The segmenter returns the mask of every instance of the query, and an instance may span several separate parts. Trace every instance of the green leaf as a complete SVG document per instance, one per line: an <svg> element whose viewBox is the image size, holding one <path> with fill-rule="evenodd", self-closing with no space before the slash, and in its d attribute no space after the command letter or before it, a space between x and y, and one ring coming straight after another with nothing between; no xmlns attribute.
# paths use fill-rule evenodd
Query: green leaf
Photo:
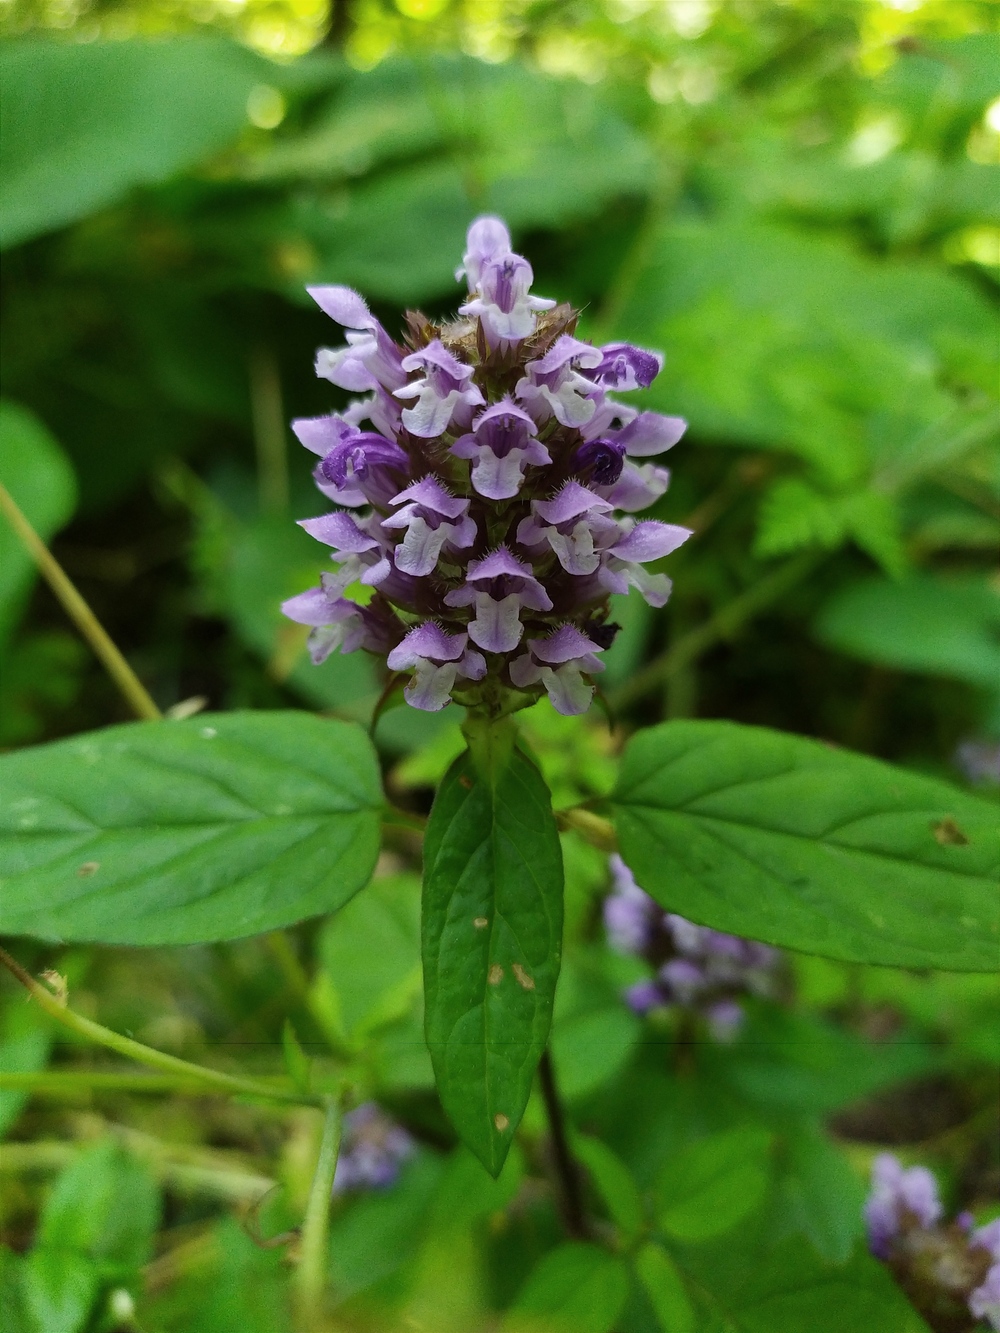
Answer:
<svg viewBox="0 0 1000 1333"><path fill-rule="evenodd" d="M651 728L629 741L613 801L621 853L643 887L666 908L716 929L811 953L886 965L980 971L1000 970L1000 901L996 892L997 816L991 804L933 780L792 735L729 723L676 721Z"/></svg>
<svg viewBox="0 0 1000 1333"><path fill-rule="evenodd" d="M369 879L378 851L381 794L378 768L370 742L359 727L299 712L203 714L192 720L134 723L0 757L0 868L0 932L53 939L132 944L175 944L242 937L340 908Z"/></svg>
<svg viewBox="0 0 1000 1333"><path fill-rule="evenodd" d="M22 406L9 401L0 401L0 479L43 540L47 541L68 519L75 505L76 487L72 468L58 444L38 418ZM5 518L0 518L0 645L17 620L26 594L35 576L36 564Z"/></svg>
<svg viewBox="0 0 1000 1333"><path fill-rule="evenodd" d="M311 1089L311 1061L302 1048L290 1019L286 1019L282 1031L282 1044L285 1067L296 1089L306 1095Z"/></svg>
<svg viewBox="0 0 1000 1333"><path fill-rule="evenodd" d="M493 1176L499 1172L529 1096L534 1072L548 1035L561 949L563 873L561 851L547 788L534 764L509 742L503 754L475 762L468 752L453 763L435 798L425 838L422 940L427 1036L442 1104L463 1140Z"/></svg>
<svg viewBox="0 0 1000 1333"><path fill-rule="evenodd" d="M655 1312L663 1333L695 1333L695 1314L685 1288L681 1275L672 1259L660 1245L648 1242L638 1253L635 1260L635 1270Z"/></svg>
<svg viewBox="0 0 1000 1333"><path fill-rule="evenodd" d="M862 1231L864 1187L849 1165L844 1155L815 1122L805 1122L791 1131L784 1145L781 1166L781 1188L788 1205L819 1255L833 1263L845 1263Z"/></svg>
<svg viewBox="0 0 1000 1333"><path fill-rule="evenodd" d="M609 1333L619 1316L628 1295L628 1275L621 1260L594 1245L579 1243L566 1243L549 1252L531 1273L503 1324L504 1333Z"/></svg>
<svg viewBox="0 0 1000 1333"><path fill-rule="evenodd" d="M374 1029L405 1015L420 992L420 886L416 876L403 875L377 880L324 925L319 941L319 955L324 971L319 982L322 994L347 1041L355 1042Z"/></svg>
<svg viewBox="0 0 1000 1333"><path fill-rule="evenodd" d="M65 225L119 199L133 186L162 181L231 143L247 123L246 102L252 86L281 78L277 68L245 48L221 39L177 38L167 41L62 42L30 39L7 44L0 55L4 132L0 169L3 203L0 207L0 245L4 248Z"/></svg>
<svg viewBox="0 0 1000 1333"><path fill-rule="evenodd" d="M44 1208L39 1226L38 1247L53 1251L75 1251L103 1265L107 1271L129 1273L148 1261L159 1216L158 1190L147 1168L112 1139L104 1138L77 1156L58 1178Z"/></svg>
<svg viewBox="0 0 1000 1333"><path fill-rule="evenodd" d="M899 584L875 577L841 589L824 605L815 626L817 636L825 643L851 656L912 672L957 679L990 691L1000 687L1000 595L984 580L949 580L920 576Z"/></svg>
<svg viewBox="0 0 1000 1333"><path fill-rule="evenodd" d="M671 1158L662 1173L657 1185L658 1221L661 1230L675 1239L690 1242L701 1242L729 1230L761 1203L771 1179L769 1155L771 1136L763 1130L745 1126L694 1143Z"/></svg>
<svg viewBox="0 0 1000 1333"><path fill-rule="evenodd" d="M601 1140L580 1134L573 1137L572 1147L574 1155L586 1169L595 1188L606 1207L610 1216L626 1241L633 1239L641 1232L644 1222L642 1200L632 1175L620 1158Z"/></svg>
<svg viewBox="0 0 1000 1333"><path fill-rule="evenodd" d="M100 1289L101 1276L93 1260L78 1252L41 1247L33 1250L26 1258L20 1270L20 1277L26 1305L40 1333L79 1333L87 1323Z"/></svg>

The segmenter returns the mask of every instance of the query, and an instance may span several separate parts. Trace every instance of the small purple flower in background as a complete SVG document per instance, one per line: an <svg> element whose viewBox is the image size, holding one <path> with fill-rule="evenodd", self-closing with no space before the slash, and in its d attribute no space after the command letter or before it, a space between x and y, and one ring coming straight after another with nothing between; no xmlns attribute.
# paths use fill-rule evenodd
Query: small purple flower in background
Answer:
<svg viewBox="0 0 1000 1333"><path fill-rule="evenodd" d="M950 1224L941 1222L944 1214L935 1177L926 1167L904 1168L894 1154L882 1152L873 1162L871 1191L863 1209L871 1253L888 1265L916 1307L934 1327L967 1327L967 1316L987 1321L992 1329L1000 1331L1000 1219L977 1229L970 1214L961 1212Z"/></svg>
<svg viewBox="0 0 1000 1333"><path fill-rule="evenodd" d="M969 783L976 784L1000 784L1000 741L976 739L971 739L963 742L957 747L953 759L954 764Z"/></svg>
<svg viewBox="0 0 1000 1333"><path fill-rule="evenodd" d="M673 1008L703 1018L712 1037L719 1042L733 1040L745 1017L740 1000L748 995L767 995L774 990L774 973L781 956L778 951L766 945L702 927L678 915L665 912L638 884L621 857L614 853L609 860L614 885L604 904L604 923L610 945L619 952L643 956L656 970L655 977L632 985L625 992L625 1000L636 1013L645 1014L656 1008Z"/></svg>
<svg viewBox="0 0 1000 1333"><path fill-rule="evenodd" d="M411 1136L395 1122L374 1102L366 1102L344 1116L341 1148L336 1167L333 1189L334 1193L369 1188L388 1188L397 1179L401 1165L414 1154L415 1146Z"/></svg>
<svg viewBox="0 0 1000 1333"><path fill-rule="evenodd" d="M385 657L389 669L411 676L403 695L413 707L436 711L452 700L497 716L545 695L565 715L589 708L604 652L614 637L608 596L636 589L655 608L665 604L672 584L663 572L647 570L692 535L684 527L629 517L653 504L668 488L669 471L648 460L674 446L685 430L683 419L637 410L608 393L647 388L662 367L662 356L618 341L599 348L576 337L577 311L531 294L532 270L527 260L512 252L509 233L499 218L482 217L470 226L462 269L470 291L456 321L433 324L417 312L408 314L406 346L393 340L357 293L339 285L308 289L320 308L346 330L346 346L319 350L317 375L360 395L339 413L293 422L297 438L320 459L313 474L318 488L338 509L301 525L328 548L337 566L317 587L284 603L286 615L309 626L312 660L361 648ZM355 606L351 590L365 586L365 607Z"/></svg>

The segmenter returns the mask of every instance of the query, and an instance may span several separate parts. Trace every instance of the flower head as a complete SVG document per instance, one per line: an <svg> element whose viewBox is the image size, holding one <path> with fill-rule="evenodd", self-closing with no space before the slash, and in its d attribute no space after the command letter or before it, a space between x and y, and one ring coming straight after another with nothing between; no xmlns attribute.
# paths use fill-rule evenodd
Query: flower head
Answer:
<svg viewBox="0 0 1000 1333"><path fill-rule="evenodd" d="M661 356L619 341L598 347L576 336L577 315L570 307L532 294L532 266L514 251L504 222L488 215L471 224L459 277L466 277L469 294L455 321L433 324L420 314L409 314L406 346L393 340L358 293L337 285L308 289L320 308L345 330L346 345L318 352L317 374L357 397L335 414L293 422L298 439L316 456L315 484L337 508L301 525L330 551L334 565L318 586L284 604L287 616L309 626L313 659L361 648L385 657L388 669L408 676L404 696L412 706L436 712L451 700L496 714L547 695L564 714L583 712L591 702L603 652L615 637L608 595L636 588L653 606L663 606L671 586L658 564L690 534L678 526L631 518L665 493L670 473L652 460L679 440L685 423L616 401L609 391L644 389L661 369ZM364 587L363 607L353 600L355 587Z"/></svg>
<svg viewBox="0 0 1000 1333"><path fill-rule="evenodd" d="M406 1130L396 1123L374 1102L366 1102L344 1116L341 1148L335 1172L333 1188L334 1194L363 1189L385 1189L394 1183L404 1162L413 1155L415 1148L413 1140Z"/></svg>

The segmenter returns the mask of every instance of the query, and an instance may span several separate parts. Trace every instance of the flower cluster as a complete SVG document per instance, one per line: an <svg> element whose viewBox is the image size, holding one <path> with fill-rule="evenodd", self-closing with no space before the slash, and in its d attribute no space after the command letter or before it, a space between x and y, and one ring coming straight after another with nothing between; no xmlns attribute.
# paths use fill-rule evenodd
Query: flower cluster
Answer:
<svg viewBox="0 0 1000 1333"><path fill-rule="evenodd" d="M368 1188L386 1188L395 1182L401 1166L414 1152L414 1142L405 1130L386 1115L375 1102L366 1102L344 1116L341 1147L336 1168L333 1189L335 1193Z"/></svg>
<svg viewBox="0 0 1000 1333"><path fill-rule="evenodd" d="M360 648L386 657L389 669L406 675L405 698L414 707L436 712L452 699L498 713L547 693L560 713L585 712L617 626L609 624L609 595L637 588L653 607L667 602L671 580L644 567L675 550L690 534L687 528L633 517L665 493L670 473L649 460L677 443L686 427L682 419L639 410L612 399L610 391L647 388L661 368L662 357L618 341L599 348L575 337L577 311L530 294L532 271L526 259L511 252L508 230L497 218L482 217L470 227L463 269L470 291L454 322L437 325L410 311L405 346L396 345L357 293L338 285L308 289L322 310L347 330L346 346L317 353L316 374L349 391L364 394L341 413L292 423L300 442L320 457L313 476L336 510L301 525L330 550L337 569L322 575L321 585L283 603L285 615L312 628L308 644L314 661Z"/></svg>
<svg viewBox="0 0 1000 1333"><path fill-rule="evenodd" d="M664 912L639 885L619 855L611 855L609 863L613 878L613 890L604 903L604 920L609 942L617 951L642 956L656 969L655 977L633 984L624 994L633 1011L642 1014L659 1007L674 1007L703 1017L717 1041L733 1037L744 1019L740 999L748 994L765 995L773 991L774 973L780 954L766 945L699 926L676 914Z"/></svg>
<svg viewBox="0 0 1000 1333"><path fill-rule="evenodd" d="M943 1211L933 1173L920 1166L905 1169L892 1153L879 1154L873 1165L871 1191L865 1205L865 1217L871 1253L888 1264L915 1305L936 1329L968 1328L968 1318L987 1321L992 1329L1000 1331L1000 1218L977 1229L970 1214L961 1214L949 1224L942 1223Z"/></svg>

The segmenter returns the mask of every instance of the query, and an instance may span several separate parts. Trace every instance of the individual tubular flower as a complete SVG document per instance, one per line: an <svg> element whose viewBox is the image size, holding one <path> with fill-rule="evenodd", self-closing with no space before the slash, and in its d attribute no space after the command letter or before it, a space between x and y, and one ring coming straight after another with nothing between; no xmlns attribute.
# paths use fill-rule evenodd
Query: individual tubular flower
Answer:
<svg viewBox="0 0 1000 1333"><path fill-rule="evenodd" d="M457 412L470 409L484 402L481 390L474 384L470 384L475 368L461 362L444 347L436 338L425 348L402 359L402 368L408 372L424 370L423 377L397 388L393 395L400 399L416 399L415 405L402 411L402 422L410 433L422 439L438 437L448 428Z"/></svg>
<svg viewBox="0 0 1000 1333"><path fill-rule="evenodd" d="M1000 1219L976 1230L971 1215L961 1212L950 1224L945 1222L934 1175L923 1166L905 1168L892 1153L881 1153L873 1162L871 1191L863 1209L871 1252L888 1265L918 1310L926 1316L933 1327L965 1328L969 1317L986 1320L994 1330L1000 1329Z"/></svg>
<svg viewBox="0 0 1000 1333"><path fill-rule="evenodd" d="M568 481L553 499L531 501L532 513L518 525L516 536L519 545L530 548L547 543L567 573L579 576L593 574L600 565L600 547L609 547L621 537L621 528L615 521L606 517L613 507L611 503L575 481Z"/></svg>
<svg viewBox="0 0 1000 1333"><path fill-rule="evenodd" d="M667 913L636 884L635 877L617 853L609 859L614 889L604 902L604 920L609 942L617 951L642 957L656 970L653 977L633 984L624 991L625 1002L637 1013L646 1014L656 1009L672 1009L705 1022L714 1041L731 1041L744 1020L743 999L749 995L766 995L772 993L779 954L769 946L697 925L677 914Z"/></svg>
<svg viewBox="0 0 1000 1333"><path fill-rule="evenodd" d="M373 615L359 605L340 596L337 587L328 587L326 582L329 576L323 575L324 585L309 590L283 602L281 608L284 614L293 621L312 627L307 643L311 659L317 666L338 648L344 653L349 653L362 646L378 652L383 646L383 639Z"/></svg>
<svg viewBox="0 0 1000 1333"><path fill-rule="evenodd" d="M321 308L347 330L347 346L319 352L318 374L357 396L334 414L295 421L295 433L319 459L313 478L336 510L302 525L331 551L334 567L305 600L291 598L288 614L310 624L313 655L357 647L385 656L390 669L411 676L403 694L414 707L437 710L452 700L494 716L526 705L546 694L563 713L580 713L592 700L603 653L615 637L609 596L636 587L655 605L663 605L671 585L657 562L687 535L684 529L632 519L666 491L670 473L653 459L680 439L684 422L618 402L612 389L642 389L660 368L660 356L621 342L598 347L577 337L577 313L530 295L531 265L512 251L509 233L499 218L483 217L470 227L463 267L470 293L458 319L434 323L418 312L407 312L405 345L390 338L358 294L339 286L310 289ZM357 583L367 589L364 609L350 599Z"/></svg>
<svg viewBox="0 0 1000 1333"><path fill-rule="evenodd" d="M582 427L594 417L600 392L594 381L579 373L578 368L596 368L603 359L598 349L569 335L562 335L544 356L526 363L526 375L516 383L515 395L541 425L552 415L565 427Z"/></svg>
<svg viewBox="0 0 1000 1333"><path fill-rule="evenodd" d="M644 564L663 557L679 547L692 534L690 529L646 519L625 532L623 537L607 550L602 560L598 577L600 583L608 592L625 593L634 586L651 606L660 608L668 601L672 585L670 579L662 573L652 575L642 568Z"/></svg>
<svg viewBox="0 0 1000 1333"><path fill-rule="evenodd" d="M524 608L544 612L552 609L552 601L543 587L534 576L531 565L516 559L506 547L501 547L481 560L469 562L464 586L445 595L446 604L453 607L474 605L476 614L468 626L469 636L478 646L491 653L504 653L515 649L524 633L519 614Z"/></svg>
<svg viewBox="0 0 1000 1333"><path fill-rule="evenodd" d="M504 342L520 342L535 332L537 312L552 310L556 301L530 295L533 273L527 260L511 252L509 235L503 223L497 218L482 218L470 229L463 269L458 270L456 277L460 277L464 271L468 278L471 299L459 308L459 314L480 319L488 346L495 347Z"/></svg>
<svg viewBox="0 0 1000 1333"><path fill-rule="evenodd" d="M447 545L456 550L471 547L476 537L476 525L468 515L469 501L449 494L434 477L428 476L394 496L390 503L403 506L397 512L382 520L382 529L402 529L405 533L402 543L395 548L395 565L402 571L417 577L429 574L435 569L443 548Z"/></svg>
<svg viewBox="0 0 1000 1333"><path fill-rule="evenodd" d="M524 470L527 465L540 466L551 464L552 460L547 448L537 440L535 423L530 416L506 397L479 415L473 424L473 432L459 437L450 448L457 458L473 460L470 477L471 483L478 494L492 500L510 499L517 494L524 480Z"/></svg>
<svg viewBox="0 0 1000 1333"><path fill-rule="evenodd" d="M412 1137L374 1102L366 1102L344 1116L341 1146L334 1177L333 1190L335 1194L368 1188L385 1189L395 1183L402 1165L416 1151Z"/></svg>
<svg viewBox="0 0 1000 1333"><path fill-rule="evenodd" d="M448 634L436 622L428 621L412 629L388 655L387 664L392 671L415 670L412 679L404 688L405 699L413 706L426 711L440 711L447 703L456 680L459 676L476 682L486 674L486 660L477 652L467 649L468 636L464 633Z"/></svg>
<svg viewBox="0 0 1000 1333"><path fill-rule="evenodd" d="M557 711L564 715L575 715L587 711L595 689L583 677L605 670L604 664L593 655L602 648L575 627L567 624L562 626L553 634L543 639L528 640L528 651L510 664L510 675L515 686L529 686L540 681Z"/></svg>

